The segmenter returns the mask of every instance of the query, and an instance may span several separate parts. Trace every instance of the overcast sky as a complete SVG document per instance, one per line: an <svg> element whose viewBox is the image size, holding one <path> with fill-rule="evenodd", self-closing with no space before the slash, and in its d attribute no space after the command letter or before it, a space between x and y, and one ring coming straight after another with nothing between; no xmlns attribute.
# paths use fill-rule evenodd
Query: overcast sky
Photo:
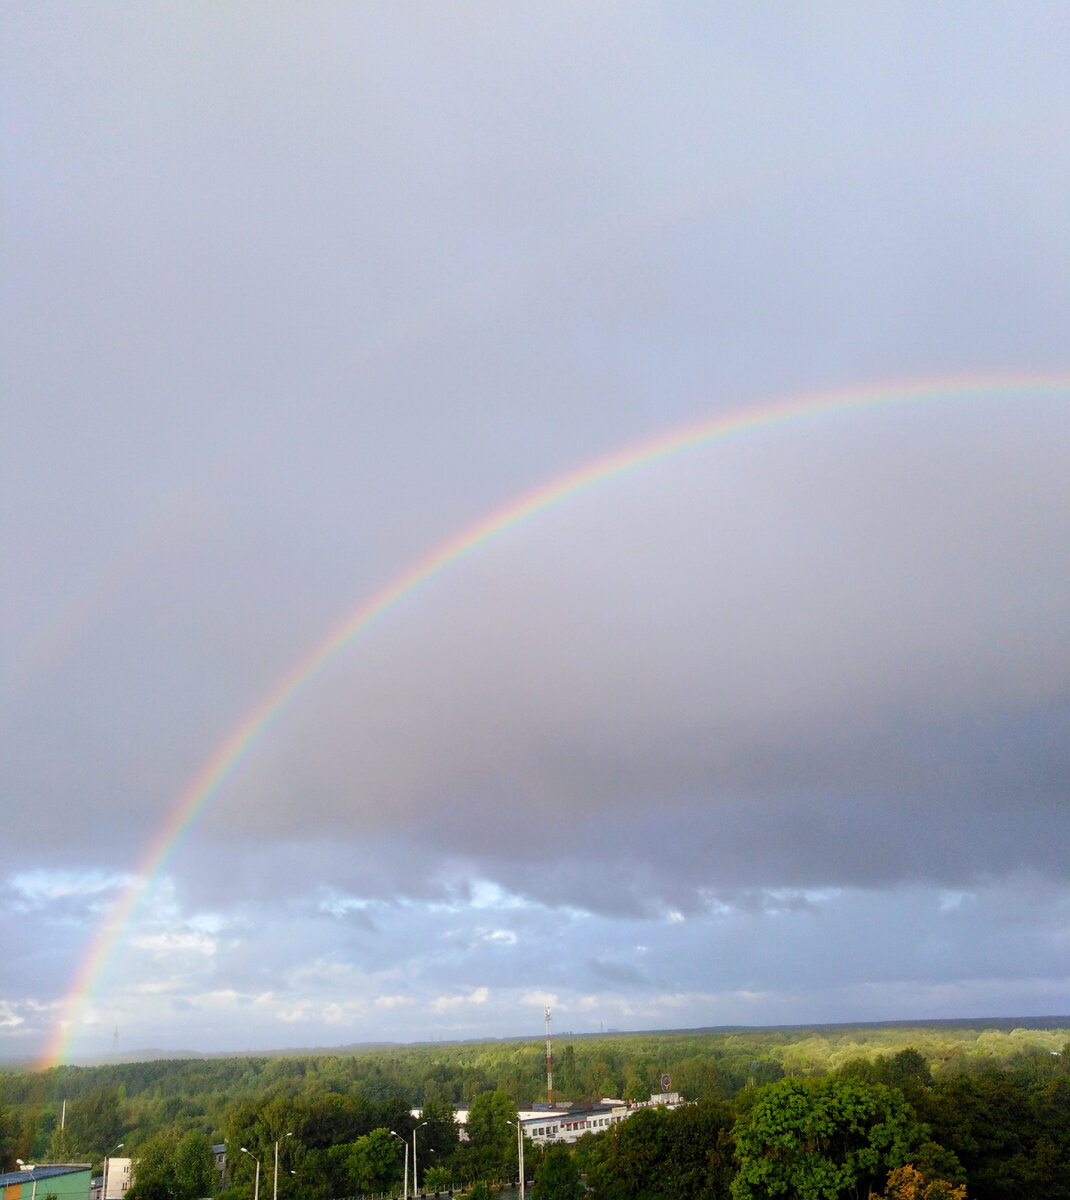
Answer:
<svg viewBox="0 0 1070 1200"><path fill-rule="evenodd" d="M546 1003L559 1030L1070 1013L1070 389L1003 389L788 422L653 464L548 511L441 573L332 659L255 744L145 895L87 1004L64 1007L95 938L198 773L267 693L362 602L440 544L538 485L666 430L777 400L921 378L1070 376L1070 11L1065 4L586 4L50 5L12 2L0 10L2 192L0 322L0 929L0 1056L38 1055L67 1018L71 1053L242 1049L539 1034Z"/></svg>

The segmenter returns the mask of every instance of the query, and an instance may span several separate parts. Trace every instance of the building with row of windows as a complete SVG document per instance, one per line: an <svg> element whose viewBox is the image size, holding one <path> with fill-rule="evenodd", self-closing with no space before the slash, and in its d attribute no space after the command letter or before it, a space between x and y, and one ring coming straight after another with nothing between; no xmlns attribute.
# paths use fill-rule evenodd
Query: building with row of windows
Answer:
<svg viewBox="0 0 1070 1200"><path fill-rule="evenodd" d="M90 1189L90 1200L125 1200L126 1193L133 1184L134 1176L134 1162L131 1158L109 1157L104 1160L102 1175L93 1177Z"/></svg>
<svg viewBox="0 0 1070 1200"><path fill-rule="evenodd" d="M551 1109L545 1106L519 1111L518 1116L527 1139L538 1144L563 1143L572 1144L586 1133L599 1133L628 1118L641 1108L653 1106L675 1108L683 1102L677 1092L664 1092L651 1095L648 1101L632 1102L611 1098L603 1098L594 1104L574 1104ZM455 1118L462 1139L466 1139L467 1109L462 1108L455 1111ZM416 1109L412 1113L418 1117L422 1110Z"/></svg>

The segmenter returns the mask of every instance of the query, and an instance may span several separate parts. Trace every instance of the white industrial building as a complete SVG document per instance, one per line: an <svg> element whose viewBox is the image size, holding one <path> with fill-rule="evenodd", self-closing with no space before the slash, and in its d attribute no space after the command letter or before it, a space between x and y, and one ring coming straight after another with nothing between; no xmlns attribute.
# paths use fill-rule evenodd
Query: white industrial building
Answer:
<svg viewBox="0 0 1070 1200"><path fill-rule="evenodd" d="M666 1092L652 1095L648 1101L628 1103L621 1099L605 1098L594 1104L550 1108L544 1107L518 1111L518 1115L527 1139L536 1144L562 1143L572 1144L586 1133L599 1133L626 1119L643 1107L662 1107L675 1108L683 1102L677 1092ZM467 1140L466 1126L468 1114L467 1108L455 1109L455 1119L462 1139ZM421 1111L414 1109L414 1115Z"/></svg>

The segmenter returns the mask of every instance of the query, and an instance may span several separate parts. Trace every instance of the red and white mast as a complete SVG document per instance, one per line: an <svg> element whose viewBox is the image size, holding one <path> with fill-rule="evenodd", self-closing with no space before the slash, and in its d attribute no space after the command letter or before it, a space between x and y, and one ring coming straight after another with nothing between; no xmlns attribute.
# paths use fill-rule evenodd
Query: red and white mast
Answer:
<svg viewBox="0 0 1070 1200"><path fill-rule="evenodd" d="M551 1011L550 1007L545 1007L546 1039L547 1100L548 1107L553 1109L552 1057L551 1050Z"/></svg>

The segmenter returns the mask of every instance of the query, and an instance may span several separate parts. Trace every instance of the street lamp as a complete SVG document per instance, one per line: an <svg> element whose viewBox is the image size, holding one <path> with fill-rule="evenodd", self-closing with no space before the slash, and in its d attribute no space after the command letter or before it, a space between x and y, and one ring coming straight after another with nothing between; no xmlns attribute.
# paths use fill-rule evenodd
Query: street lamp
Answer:
<svg viewBox="0 0 1070 1200"><path fill-rule="evenodd" d="M519 1200L525 1200L525 1185L524 1178L525 1172L524 1165L523 1124L518 1115L518 1122L507 1121L508 1124L515 1125L517 1133L518 1155L519 1191Z"/></svg>
<svg viewBox="0 0 1070 1200"><path fill-rule="evenodd" d="M100 1200L107 1200L107 1185L109 1156L107 1154L104 1159ZM115 1151L124 1147L124 1143L118 1143L110 1153L113 1155Z"/></svg>
<svg viewBox="0 0 1070 1200"><path fill-rule="evenodd" d="M400 1136L396 1131L390 1130L391 1135L396 1137L403 1142L405 1154L404 1164L403 1200L407 1200L408 1196L408 1141Z"/></svg>
<svg viewBox="0 0 1070 1200"><path fill-rule="evenodd" d="M254 1200L259 1200L259 1182L261 1166L260 1160L245 1147L240 1147L240 1151L252 1157L256 1165L254 1188Z"/></svg>
<svg viewBox="0 0 1070 1200"><path fill-rule="evenodd" d="M424 1126L429 1122L424 1121L413 1128L412 1135L413 1146L412 1149L412 1162L413 1192L414 1198L418 1193L417 1157L416 1146L416 1130Z"/></svg>
<svg viewBox="0 0 1070 1200"><path fill-rule="evenodd" d="M280 1141L284 1139L277 1139L274 1148L273 1194L273 1200L277 1200L278 1192L277 1184L278 1182L278 1157ZM293 1136L293 1132L287 1132L284 1138L289 1138Z"/></svg>
<svg viewBox="0 0 1070 1200"><path fill-rule="evenodd" d="M36 1164L26 1164L20 1159L16 1159L16 1162L21 1171L29 1173L33 1182L31 1200L35 1200L36 1194L37 1181L34 1172L36 1168Z"/></svg>

